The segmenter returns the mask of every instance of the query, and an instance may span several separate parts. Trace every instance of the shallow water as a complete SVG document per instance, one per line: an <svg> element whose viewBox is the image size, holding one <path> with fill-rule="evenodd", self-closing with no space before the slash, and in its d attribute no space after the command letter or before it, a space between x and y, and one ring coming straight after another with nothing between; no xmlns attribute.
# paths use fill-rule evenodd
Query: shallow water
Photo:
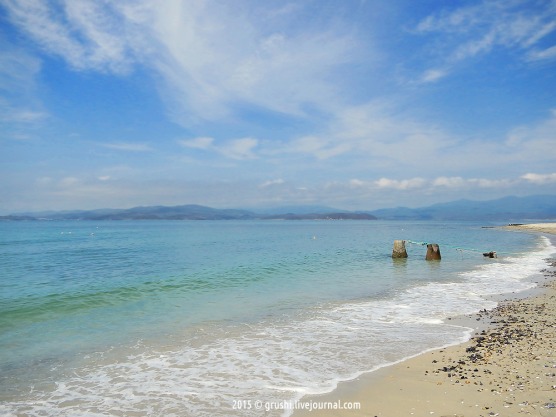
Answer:
<svg viewBox="0 0 556 417"><path fill-rule="evenodd" d="M531 281L556 249L546 237L484 228L475 223L351 221L161 221L123 222L0 222L0 412L5 415L77 416L82 415L248 416L261 414L253 402L300 398L304 394L331 391L339 382L434 347L467 339L470 330L444 323L445 318L495 306L489 295L523 291L534 285ZM394 239L439 243L443 259L439 262L424 262L425 247L408 244L408 260L392 260L390 256ZM483 259L481 252L497 250L499 259ZM236 409L239 403L251 400L251 408ZM280 415L285 412L276 410L264 415Z"/></svg>

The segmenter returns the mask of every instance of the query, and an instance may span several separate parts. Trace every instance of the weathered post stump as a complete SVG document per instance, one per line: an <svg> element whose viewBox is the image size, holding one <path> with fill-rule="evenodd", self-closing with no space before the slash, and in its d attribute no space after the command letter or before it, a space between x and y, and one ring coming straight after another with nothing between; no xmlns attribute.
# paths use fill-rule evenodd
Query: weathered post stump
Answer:
<svg viewBox="0 0 556 417"><path fill-rule="evenodd" d="M426 260L440 260L441 258L440 250L438 244L427 244L427 247Z"/></svg>
<svg viewBox="0 0 556 417"><path fill-rule="evenodd" d="M392 258L406 258L408 257L405 246L405 241L403 240L395 240L394 243L392 255Z"/></svg>

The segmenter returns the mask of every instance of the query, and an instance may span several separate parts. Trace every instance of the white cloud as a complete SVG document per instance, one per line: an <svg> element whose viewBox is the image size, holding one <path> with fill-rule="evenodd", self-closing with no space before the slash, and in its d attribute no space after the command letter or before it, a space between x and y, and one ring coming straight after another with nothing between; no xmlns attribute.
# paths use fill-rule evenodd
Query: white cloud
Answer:
<svg viewBox="0 0 556 417"><path fill-rule="evenodd" d="M182 146L190 148L205 150L213 148L214 138L210 137L197 137L197 138L181 140L177 142Z"/></svg>
<svg viewBox="0 0 556 417"><path fill-rule="evenodd" d="M101 144L101 146L111 149L123 151L136 152L149 152L153 150L149 145L140 143L133 143L120 142L116 143L109 143Z"/></svg>
<svg viewBox="0 0 556 417"><path fill-rule="evenodd" d="M465 179L461 177L438 177L431 182L432 187L436 187L455 188L453 189L462 188L474 187L487 188L504 187L512 183L510 180L504 179L495 179L473 178Z"/></svg>
<svg viewBox="0 0 556 417"><path fill-rule="evenodd" d="M476 185L481 188L502 188L507 186L511 184L513 182L506 179L481 179L473 178L468 180L468 182L472 185Z"/></svg>
<svg viewBox="0 0 556 417"><path fill-rule="evenodd" d="M2 49L2 54L0 54L0 91L12 93L16 91L19 93L34 89L36 84L35 79L36 75L40 72L42 66L40 61L22 50L17 49L13 46L8 45L0 42Z"/></svg>
<svg viewBox="0 0 556 417"><path fill-rule="evenodd" d="M8 101L0 98L0 121L7 122L28 124L38 122L45 119L49 116L47 112L32 110L24 108L12 106Z"/></svg>
<svg viewBox="0 0 556 417"><path fill-rule="evenodd" d="M322 31L313 31L308 27L298 34L285 32L280 28L273 29L272 25L264 26L257 13L246 14L236 5L206 1L185 8L178 2L165 2L162 6L158 3L152 11L154 18L152 32L161 47L154 61L157 69L163 76L168 87L165 92L172 102L184 109L192 109L196 118L211 120L233 117L233 108L236 103L244 103L287 114L304 115L304 105L327 106L336 97L336 87L327 80L338 66L352 59L353 40L348 36L330 28Z"/></svg>
<svg viewBox="0 0 556 417"><path fill-rule="evenodd" d="M402 180L398 180L385 178L381 178L375 181L376 186L380 188L391 188L401 190L413 189L418 188L422 188L426 184L426 180L422 178L415 178Z"/></svg>
<svg viewBox="0 0 556 417"><path fill-rule="evenodd" d="M427 123L417 120L408 114L398 111L399 103L377 100L358 106L346 106L331 116L329 122L323 126L323 131L318 135L305 136L291 141L287 147L287 151L308 154L318 159L323 159L341 156L349 157L353 161L342 169L359 169L367 172L371 170L378 174L387 170L409 169L417 176L421 175L419 171L424 171L432 167L439 167L452 162L447 160L448 150L458 146L459 139L449 134L431 122Z"/></svg>
<svg viewBox="0 0 556 417"><path fill-rule="evenodd" d="M445 187L454 185L456 177L467 174L483 176L491 172L508 172L518 170L527 171L533 160L540 169L547 170L554 163L554 152L550 152L556 142L556 110L551 111L547 117L535 123L514 128L508 132L506 143L501 143L497 140L483 137L470 137L455 135L430 122L426 123L398 111L398 106L377 101L360 106L347 107L333 118L325 131L318 136L311 136L302 141L293 141L292 148L300 152L312 152L315 156L324 149L341 146L344 153L349 153L352 162L343 169L364 170L379 175L383 172L390 172L404 170L414 177L435 176L440 172L447 173L446 178L453 178L439 180Z"/></svg>
<svg viewBox="0 0 556 417"><path fill-rule="evenodd" d="M552 46L550 47L545 49L535 50L531 51L528 56L529 60L533 61L537 61L546 60L556 59L556 46Z"/></svg>
<svg viewBox="0 0 556 417"><path fill-rule="evenodd" d="M517 178L512 179L504 178L465 178L460 176L452 177L441 176L434 178L426 178L418 177L403 179L395 179L383 177L376 180L370 180L352 179L344 183L340 182L334 182L329 184L330 187L344 187L347 189L356 189L379 190L388 189L400 191L417 190L419 189L432 191L433 190L450 189L457 190L483 188L493 188L502 189L523 183L523 180L540 184L543 183L556 182L556 173L543 175L530 173Z"/></svg>
<svg viewBox="0 0 556 417"><path fill-rule="evenodd" d="M527 173L528 174L524 174L521 178L529 182L539 184L556 183L556 173L545 174Z"/></svg>
<svg viewBox="0 0 556 417"><path fill-rule="evenodd" d="M73 187L80 183L80 181L78 178L69 176L61 179L58 184L59 184L60 187L65 188Z"/></svg>
<svg viewBox="0 0 556 417"><path fill-rule="evenodd" d="M244 138L231 141L221 147L217 148L220 153L226 157L239 160L253 159L257 158L256 153L255 155L254 150L258 145L258 140L254 138Z"/></svg>
<svg viewBox="0 0 556 417"><path fill-rule="evenodd" d="M493 137L456 135L441 125L445 121L427 120L426 115L443 113L427 102L420 108L424 85L380 98L390 93L389 74L376 77L379 72L367 71L376 52L372 49L374 32L366 30L364 39L356 26L347 29L342 20L304 19L311 6L304 2L286 4L252 3L204 0L156 2L152 0L64 0L45 2L37 0L5 0L6 17L29 35L49 53L65 60L75 70L125 74L138 64L146 67L144 72L152 75L173 119L182 124L210 121L210 128L190 127L191 138L178 141L183 155L166 155L176 166L158 168L162 174L191 173L193 164L183 164L184 159L195 160L199 178L207 172L216 177L251 177L252 187L260 192L297 187L290 178L305 178L307 192L317 189L319 180L353 192L416 193L433 190L444 193L481 188L487 190L519 184L540 184L539 178L531 177L510 180L490 178L491 173L510 178L525 172L553 172L556 116L510 130L504 143L499 142L504 133L492 128ZM471 6L445 5L445 11L427 17L417 26L417 34L427 38L416 54L427 63L414 71L416 83L433 83L446 78L459 62L502 48L529 60L548 60L556 54L549 42L556 30L555 12L540 1L536 7L521 7L519 1L480 0ZM22 92L31 91L41 68L40 59L0 45L10 53L0 56L0 90L6 86ZM20 123L33 123L48 117L38 104L0 99L0 119ZM145 143L116 142L96 145L127 152L146 152L154 150ZM399 59L399 66L415 64L412 57L400 57L396 51L385 55L385 65ZM288 183L281 187L280 180L264 180L284 175L283 166L288 168ZM93 178L108 185L108 172L97 171ZM356 68L353 74L366 74L364 79L346 76L346 68ZM280 130L273 127L285 120L292 123ZM344 88L343 82L358 83L358 88ZM258 129L249 130L251 121ZM248 173L256 165L259 171Z"/></svg>
<svg viewBox="0 0 556 417"><path fill-rule="evenodd" d="M556 9L552 2L542 2L533 7L525 7L527 2L498 0L488 0L450 10L446 9L428 16L416 26L416 33L424 35L439 34L442 38L436 43L435 52L444 63L453 67L455 63L488 53L497 48L503 48L518 52L524 60L535 60L552 59L555 55L553 48L543 48L538 45L549 36L556 32ZM432 68L424 74L422 81L430 80L435 81L437 75Z"/></svg>
<svg viewBox="0 0 556 417"><path fill-rule="evenodd" d="M4 4L11 21L29 34L38 43L49 52L62 57L71 65L78 69L92 69L119 73L126 72L130 66L132 50L129 46L130 39L125 35L131 35L127 29L119 14L110 2L86 0L76 1L66 1L56 4L39 0L6 0ZM138 34L133 32L134 38Z"/></svg>
<svg viewBox="0 0 556 417"><path fill-rule="evenodd" d="M36 179L36 184L39 186L47 186L53 183L53 179L50 177L44 176L46 177L40 177Z"/></svg>
<svg viewBox="0 0 556 417"><path fill-rule="evenodd" d="M36 79L41 69L41 61L13 45L6 43L0 38L0 48L2 52L0 56L0 122L16 126L28 126L35 125L48 117L48 113L43 110L40 102L35 96L37 85ZM21 136L13 133L6 135L10 129L3 127L4 135L14 138Z"/></svg>
<svg viewBox="0 0 556 417"><path fill-rule="evenodd" d="M227 158L239 160L255 159L258 157L255 152L255 148L257 148L259 144L259 139L249 137L230 140L222 144L217 144L214 138L208 137L196 137L198 138L179 140L178 143L183 147L214 152L219 154Z"/></svg>
<svg viewBox="0 0 556 417"><path fill-rule="evenodd" d="M457 188L465 185L466 184L466 180L465 180L461 177L439 177L434 180L433 179L432 185L436 187L440 187Z"/></svg>
<svg viewBox="0 0 556 417"><path fill-rule="evenodd" d="M324 160L335 157L350 151L354 148L351 145L351 144L337 140L333 137L326 138L318 136L303 136L290 141L286 146L276 152L281 153L308 154L320 160Z"/></svg>
<svg viewBox="0 0 556 417"><path fill-rule="evenodd" d="M274 179L276 180L272 180L266 181L259 186L261 188L265 188L270 187L276 185L281 185L285 183L286 182L282 179Z"/></svg>
<svg viewBox="0 0 556 417"><path fill-rule="evenodd" d="M366 184L366 182L358 179L353 179L349 180L349 186L355 188L364 187Z"/></svg>
<svg viewBox="0 0 556 417"><path fill-rule="evenodd" d="M425 83L430 83L435 82L442 78L443 78L447 75L447 71L442 69L430 69L426 71L425 71L420 81L420 82Z"/></svg>
<svg viewBox="0 0 556 417"><path fill-rule="evenodd" d="M511 130L508 134L505 143L507 150L511 151L511 163L519 163L523 164L529 162L529 166L533 160L535 169L550 170L554 165L554 152L552 151L556 142L556 109L552 109L549 113L548 117L532 124L519 126ZM528 170L532 168L525 168Z"/></svg>
<svg viewBox="0 0 556 417"><path fill-rule="evenodd" d="M489 199L510 195L521 195L546 193L556 187L556 173L542 174L527 173L521 176L506 178L434 177L425 178L373 178L326 182L284 181L280 178L259 182L230 179L226 181L158 180L149 180L130 172L126 177L104 178L104 174L60 177L42 177L34 179L32 193L22 186L10 191L15 197L3 208L11 210L26 210L37 208L65 209L109 207L131 207L135 205L163 204L167 205L184 204L190 202L224 208L254 205L315 204L325 204L348 209L370 209L400 205L419 206L462 198ZM35 207L37 199L42 201L42 207ZM6 184L0 184L3 192L8 191ZM446 181L451 187L445 186Z"/></svg>
<svg viewBox="0 0 556 417"><path fill-rule="evenodd" d="M247 104L287 114L304 115L306 106L326 107L340 100L340 86L330 80L339 67L358 58L354 52L355 40L350 34L350 29L336 25L308 25L299 30L285 31L283 25L283 14L302 13L299 6L286 8L280 5L275 9L268 5L257 7L255 11L230 3L200 0L185 3L181 0L122 2L84 0L80 1L64 0L57 5L39 0L6 0L4 5L12 22L28 34L48 52L61 57L76 69L101 71L122 74L130 71L136 62L148 66L159 74L159 87L170 108L170 113L178 122L187 124L203 120L220 120L234 116L235 106Z"/></svg>

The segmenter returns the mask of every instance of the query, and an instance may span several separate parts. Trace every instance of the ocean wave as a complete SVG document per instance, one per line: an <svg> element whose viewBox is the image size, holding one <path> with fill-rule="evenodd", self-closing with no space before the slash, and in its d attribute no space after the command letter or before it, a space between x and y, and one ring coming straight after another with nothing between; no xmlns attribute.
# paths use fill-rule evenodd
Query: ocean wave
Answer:
<svg viewBox="0 0 556 417"><path fill-rule="evenodd" d="M495 307L496 303L486 297L493 294L522 291L535 285L529 280L545 265L544 259L556 251L549 239L541 238L537 250L521 255L488 262L472 270L458 274L451 282L431 282L406 288L384 298L328 304L310 309L295 317L273 318L250 324L237 324L221 327L197 328L181 338L177 337L163 347L143 344L130 348L114 349L109 355L104 353L91 355L65 372L50 389L37 389L18 399L0 403L0 411L3 415L54 416L158 415L171 416L242 416L261 415L258 409L234 409L234 401L276 401L297 399L304 395L330 392L338 383L431 349L463 341L471 335L471 329L447 324L445 318ZM282 415L284 410L273 410L266 415Z"/></svg>

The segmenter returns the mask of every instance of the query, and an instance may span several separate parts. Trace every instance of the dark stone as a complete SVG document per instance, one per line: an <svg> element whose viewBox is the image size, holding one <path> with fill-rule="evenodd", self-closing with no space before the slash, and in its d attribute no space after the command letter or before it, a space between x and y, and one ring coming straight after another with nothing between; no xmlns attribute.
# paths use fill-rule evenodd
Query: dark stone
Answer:
<svg viewBox="0 0 556 417"><path fill-rule="evenodd" d="M425 259L428 260L440 260L441 256L439 246L438 244L427 244L427 251Z"/></svg>

